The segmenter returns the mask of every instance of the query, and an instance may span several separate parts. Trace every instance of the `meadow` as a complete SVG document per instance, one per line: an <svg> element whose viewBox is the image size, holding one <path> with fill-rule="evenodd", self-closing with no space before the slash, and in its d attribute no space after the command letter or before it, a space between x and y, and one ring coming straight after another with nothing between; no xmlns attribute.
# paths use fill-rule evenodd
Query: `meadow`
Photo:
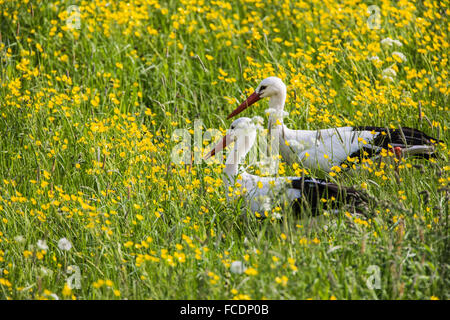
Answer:
<svg viewBox="0 0 450 320"><path fill-rule="evenodd" d="M449 1L390 1L272 0L212 1L202 0L58 1L0 0L0 299L450 299L450 259L448 212L449 182L448 21ZM283 219L259 219L245 210L242 201L228 203L225 196L239 191L223 187L221 163L172 163L172 151L180 142L174 133L179 129L187 129L194 143L195 123L201 122L200 135L210 127L224 133L232 123L225 117L267 76L279 76L288 86L285 124L294 129L316 129L337 126L372 125L387 127L412 126L444 141L436 146L438 156L427 161L419 159L393 159L387 151L378 163L367 159L361 170L337 167L331 173L307 172L300 166L279 162L279 176L307 173L361 189L377 201L361 216L343 209L336 214L324 209L318 217L297 217L276 207ZM263 115L268 101L260 101L241 116ZM197 147L208 153L211 142L205 137Z"/></svg>

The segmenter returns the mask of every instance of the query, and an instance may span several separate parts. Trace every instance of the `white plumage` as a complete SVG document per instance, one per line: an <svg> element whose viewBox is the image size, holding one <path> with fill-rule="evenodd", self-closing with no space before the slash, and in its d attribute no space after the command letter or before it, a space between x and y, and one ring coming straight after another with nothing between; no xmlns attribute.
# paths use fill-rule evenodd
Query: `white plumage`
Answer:
<svg viewBox="0 0 450 320"><path fill-rule="evenodd" d="M224 180L226 187L226 191L230 187L239 189L239 194L244 196L248 204L251 211L260 213L269 212L277 206L293 206L294 211L301 211L300 207L304 207L306 202L315 213L319 207L320 200L326 198L340 200L351 203L361 202L362 195L352 188L341 187L335 184L319 179L296 177L263 177L247 173L243 169L240 164L254 144L256 139L257 128L255 122L259 121L258 116L253 119L247 118L239 118L233 122L228 134L223 138L221 142L214 147L204 159L207 159L223 149L234 141L235 145L228 155L226 160L224 172ZM231 199L227 192L227 199ZM231 193L233 198L235 193Z"/></svg>
<svg viewBox="0 0 450 320"><path fill-rule="evenodd" d="M418 130L404 127L396 130L379 127L362 126L358 127L345 127L316 130L291 130L284 125L283 118L289 114L284 111L286 96L286 87L282 80L276 77L270 77L263 80L252 95L227 117L230 118L238 114L262 98L269 97L269 107L266 111L269 115L269 129L272 136L279 140L279 151L287 163L301 162L306 168L318 168L329 172L333 166L339 166L351 156L362 157L366 153L372 156L379 154L382 148L396 148L395 152L398 157L409 155L417 155L427 158L434 152L433 138Z"/></svg>

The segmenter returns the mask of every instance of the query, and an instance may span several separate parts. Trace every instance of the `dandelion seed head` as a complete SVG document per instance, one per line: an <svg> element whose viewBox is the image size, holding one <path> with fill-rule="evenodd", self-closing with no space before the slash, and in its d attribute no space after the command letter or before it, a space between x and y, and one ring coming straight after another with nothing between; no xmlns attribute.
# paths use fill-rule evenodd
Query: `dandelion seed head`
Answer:
<svg viewBox="0 0 450 320"><path fill-rule="evenodd" d="M67 251L71 249L72 248L72 244L71 243L68 239L64 238L61 238L58 242L58 248L62 250Z"/></svg>
<svg viewBox="0 0 450 320"><path fill-rule="evenodd" d="M36 246L37 244L37 247L41 250L48 250L48 248L47 244L45 240L38 240Z"/></svg>
<svg viewBox="0 0 450 320"><path fill-rule="evenodd" d="M241 274L245 272L246 268L243 263L242 261L233 261L231 264L230 268L230 272L236 274Z"/></svg>

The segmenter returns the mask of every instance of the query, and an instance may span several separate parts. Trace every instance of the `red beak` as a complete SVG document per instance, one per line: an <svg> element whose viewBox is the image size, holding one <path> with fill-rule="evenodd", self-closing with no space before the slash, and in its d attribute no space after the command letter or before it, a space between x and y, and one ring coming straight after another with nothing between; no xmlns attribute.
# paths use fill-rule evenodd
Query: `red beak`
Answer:
<svg viewBox="0 0 450 320"><path fill-rule="evenodd" d="M402 157L402 151L401 147L396 147L393 149L395 154L397 158L397 159L401 159Z"/></svg>
<svg viewBox="0 0 450 320"><path fill-rule="evenodd" d="M222 141L217 144L204 158L204 160L206 160L213 156L225 148L230 144L232 140L230 134L229 136L228 134L223 137Z"/></svg>
<svg viewBox="0 0 450 320"><path fill-rule="evenodd" d="M255 91L254 93L249 96L246 100L227 117L227 119L229 119L236 115L240 113L247 108L256 102L261 99L261 98L257 92Z"/></svg>

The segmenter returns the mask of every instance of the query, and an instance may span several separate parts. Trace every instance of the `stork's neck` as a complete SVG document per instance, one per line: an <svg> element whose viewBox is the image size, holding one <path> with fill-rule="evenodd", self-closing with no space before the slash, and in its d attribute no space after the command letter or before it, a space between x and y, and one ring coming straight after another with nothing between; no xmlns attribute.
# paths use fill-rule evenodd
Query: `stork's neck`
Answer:
<svg viewBox="0 0 450 320"><path fill-rule="evenodd" d="M227 157L226 164L224 171L224 172L227 176L229 180L233 181L235 177L238 173L239 165L242 160L242 159L246 155L241 153L237 147L237 145L235 145L235 146Z"/></svg>
<svg viewBox="0 0 450 320"><path fill-rule="evenodd" d="M271 97L269 101L269 108L270 112L269 117L269 128L274 128L278 125L283 125L283 118L285 114L284 109L286 97L286 92L287 91L283 90L272 96Z"/></svg>
<svg viewBox="0 0 450 320"><path fill-rule="evenodd" d="M284 110L284 107L286 99L286 91L280 91L276 94L271 96L269 102L269 107L280 111Z"/></svg>
<svg viewBox="0 0 450 320"><path fill-rule="evenodd" d="M234 181L235 177L239 174L239 166L250 150L254 143L256 139L256 129L254 131L238 137L235 143L234 147L228 155L226 160L226 164L224 172L229 180Z"/></svg>
<svg viewBox="0 0 450 320"><path fill-rule="evenodd" d="M268 125L269 129L273 129L278 127L279 126L284 126L283 119L284 116L279 113L270 113L269 118Z"/></svg>

